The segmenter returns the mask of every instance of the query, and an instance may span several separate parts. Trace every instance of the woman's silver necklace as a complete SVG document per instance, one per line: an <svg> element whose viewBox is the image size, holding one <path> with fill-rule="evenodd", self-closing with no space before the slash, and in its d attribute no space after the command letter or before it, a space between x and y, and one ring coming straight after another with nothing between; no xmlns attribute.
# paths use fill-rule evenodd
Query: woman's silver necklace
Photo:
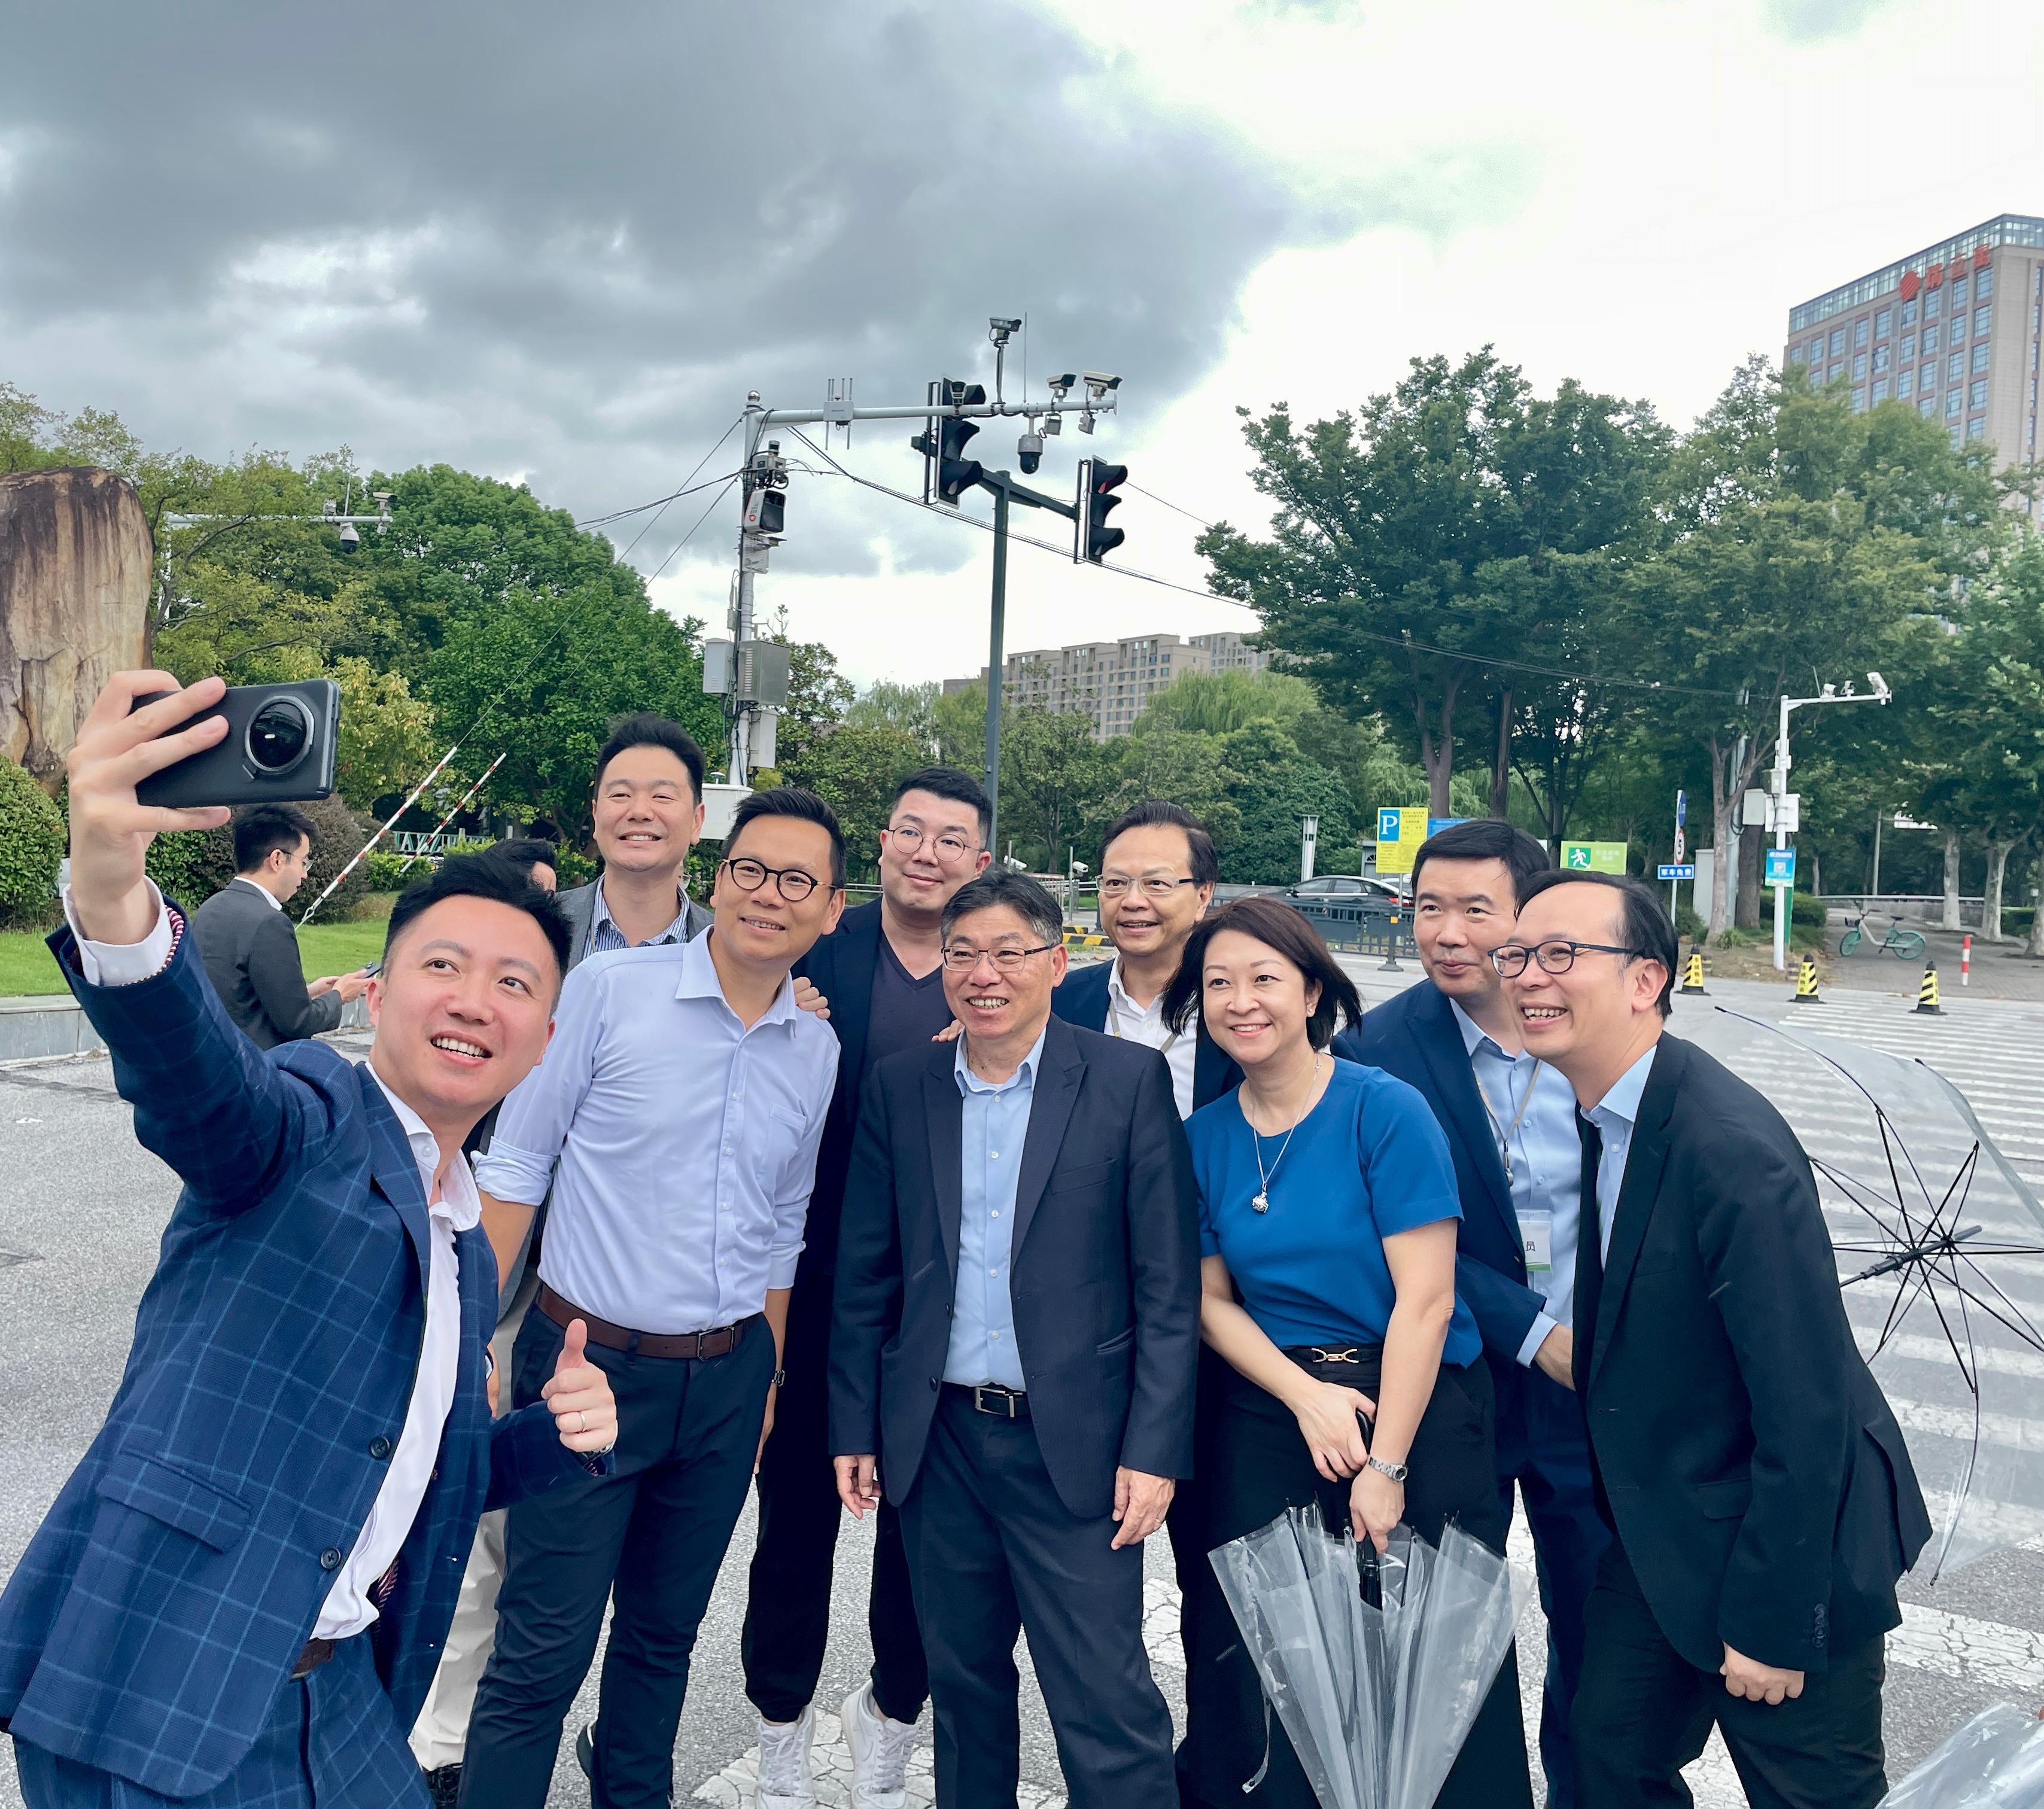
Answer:
<svg viewBox="0 0 2044 1809"><path fill-rule="evenodd" d="M1299 1124L1311 1111L1310 1102L1285 1133L1284 1142L1266 1171L1261 1153L1262 1135L1251 1123L1252 1143L1259 1172L1260 1188L1251 1200L1252 1209L1259 1213L1266 1213L1270 1208L1269 1189ZM1312 1083L1316 1083L1320 1058L1316 1054L1312 1074Z"/></svg>

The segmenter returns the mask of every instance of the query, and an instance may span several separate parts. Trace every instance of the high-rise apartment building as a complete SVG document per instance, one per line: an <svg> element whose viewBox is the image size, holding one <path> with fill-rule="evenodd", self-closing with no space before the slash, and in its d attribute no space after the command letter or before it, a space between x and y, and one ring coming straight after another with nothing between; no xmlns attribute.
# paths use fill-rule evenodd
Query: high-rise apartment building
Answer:
<svg viewBox="0 0 2044 1809"><path fill-rule="evenodd" d="M1796 306L1789 311L1786 364L1802 367L1820 385L1848 382L1855 410L1894 400L1945 425L1955 446L1980 440L1995 447L2004 466L2037 459L2040 331L2044 326L2044 219L2008 213Z"/></svg>
<svg viewBox="0 0 2044 1809"><path fill-rule="evenodd" d="M1097 740L1126 733L1158 692L1185 673L1266 670L1270 655L1246 644L1242 634L1228 631L1188 637L1155 635L1013 653L1004 660L1003 708L1032 705L1058 712L1083 712L1093 718ZM976 680L961 678L945 682L946 693L959 690Z"/></svg>

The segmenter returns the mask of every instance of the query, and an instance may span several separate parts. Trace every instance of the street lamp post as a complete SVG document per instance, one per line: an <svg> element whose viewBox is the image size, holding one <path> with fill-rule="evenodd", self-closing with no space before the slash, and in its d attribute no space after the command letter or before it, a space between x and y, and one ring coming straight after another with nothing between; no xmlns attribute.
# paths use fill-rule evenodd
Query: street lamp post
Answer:
<svg viewBox="0 0 2044 1809"><path fill-rule="evenodd" d="M1891 701L1892 692L1880 673L1869 671L1867 675L1873 689L1867 693L1857 693L1849 682L1843 692L1833 684L1824 684L1819 697L1797 698L1784 696L1779 700L1779 721L1771 787L1770 814L1774 828L1774 848L1785 851L1788 846L1788 776L1792 765L1789 748L1788 717L1793 709L1813 705L1873 701L1884 705ZM1792 912L1792 883L1776 882L1773 963L1778 971L1785 971L1789 920Z"/></svg>

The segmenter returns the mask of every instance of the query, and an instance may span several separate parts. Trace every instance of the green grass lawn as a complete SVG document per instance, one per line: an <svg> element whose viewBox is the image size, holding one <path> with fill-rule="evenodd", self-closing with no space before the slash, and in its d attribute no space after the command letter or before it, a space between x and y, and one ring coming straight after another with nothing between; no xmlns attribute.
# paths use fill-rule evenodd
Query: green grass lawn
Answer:
<svg viewBox="0 0 2044 1809"><path fill-rule="evenodd" d="M297 931L303 968L308 979L346 972L380 959L388 911L395 895L372 895L364 906L375 916L333 924L317 921ZM67 989L40 934L29 931L0 932L0 997L56 994Z"/></svg>

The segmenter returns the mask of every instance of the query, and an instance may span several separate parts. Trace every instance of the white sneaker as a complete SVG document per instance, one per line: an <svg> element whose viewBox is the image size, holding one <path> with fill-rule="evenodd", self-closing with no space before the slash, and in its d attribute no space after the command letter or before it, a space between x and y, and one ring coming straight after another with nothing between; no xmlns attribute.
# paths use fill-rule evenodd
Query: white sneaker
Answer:
<svg viewBox="0 0 2044 1809"><path fill-rule="evenodd" d="M755 1793L756 1809L815 1809L816 1802L810 1772L810 1757L816 1711L812 1705L793 1723L780 1724L759 1720L759 1755Z"/></svg>
<svg viewBox="0 0 2044 1809"><path fill-rule="evenodd" d="M870 1679L848 1696L840 1710L841 1726L854 1764L852 1800L854 1809L904 1809L907 1756L914 1740L915 1726L886 1718L874 1703Z"/></svg>

